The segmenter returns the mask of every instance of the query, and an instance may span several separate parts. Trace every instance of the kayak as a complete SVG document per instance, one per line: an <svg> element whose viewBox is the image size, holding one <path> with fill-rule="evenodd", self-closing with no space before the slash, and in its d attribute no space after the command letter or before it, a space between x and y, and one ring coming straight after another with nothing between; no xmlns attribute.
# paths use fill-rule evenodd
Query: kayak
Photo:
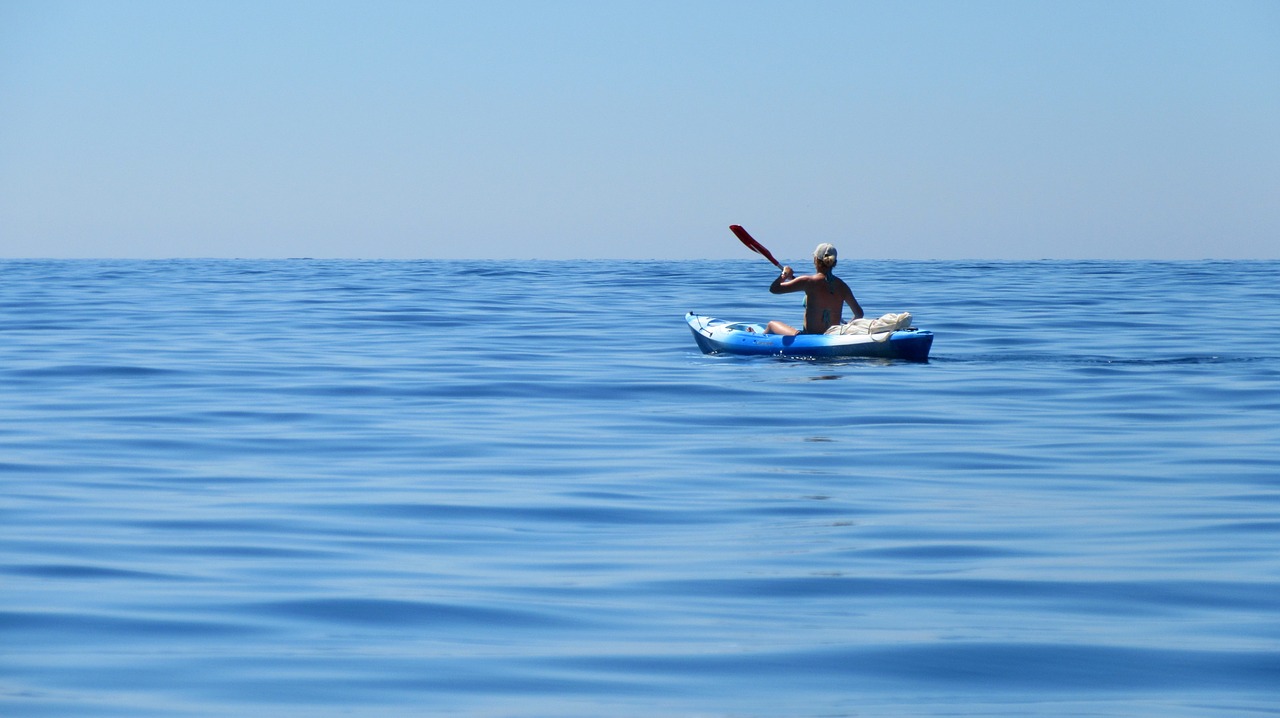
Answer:
<svg viewBox="0 0 1280 718"><path fill-rule="evenodd" d="M874 357L923 362L927 361L933 338L932 332L911 328L875 334L802 334L792 336L766 333L764 324L728 321L690 313L685 318L700 349L707 354L720 353L742 355L775 355L801 357Z"/></svg>

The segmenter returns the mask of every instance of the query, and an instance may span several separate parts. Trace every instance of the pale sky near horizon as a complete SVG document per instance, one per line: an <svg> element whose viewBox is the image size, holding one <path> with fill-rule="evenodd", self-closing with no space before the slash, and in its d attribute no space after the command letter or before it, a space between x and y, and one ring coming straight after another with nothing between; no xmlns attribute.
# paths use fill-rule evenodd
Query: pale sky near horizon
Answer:
<svg viewBox="0 0 1280 718"><path fill-rule="evenodd" d="M0 257L748 258L726 227L741 223L780 257L804 257L819 241L832 241L844 256L905 259L1280 258L1280 1L1257 1L686 2L246 2L0 0Z"/></svg>

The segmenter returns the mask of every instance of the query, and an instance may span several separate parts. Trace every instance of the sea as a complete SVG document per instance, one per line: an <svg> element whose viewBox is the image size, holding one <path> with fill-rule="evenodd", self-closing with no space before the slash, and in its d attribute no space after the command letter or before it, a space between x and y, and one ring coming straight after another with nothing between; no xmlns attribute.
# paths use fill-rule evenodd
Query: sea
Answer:
<svg viewBox="0 0 1280 718"><path fill-rule="evenodd" d="M735 320L800 322L800 299L766 291L777 270L757 258L726 261L0 260L0 716L34 716L594 716L1280 716L1280 261L842 261L840 271L869 315L906 311L936 336L928 363L702 355L682 317L689 311Z"/></svg>

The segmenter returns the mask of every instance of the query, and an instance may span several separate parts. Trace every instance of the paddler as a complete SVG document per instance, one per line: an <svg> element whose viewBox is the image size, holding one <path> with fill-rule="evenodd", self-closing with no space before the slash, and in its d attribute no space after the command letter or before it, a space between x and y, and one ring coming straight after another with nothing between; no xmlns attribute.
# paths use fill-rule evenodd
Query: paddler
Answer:
<svg viewBox="0 0 1280 718"><path fill-rule="evenodd" d="M855 319L862 318L864 313L847 284L832 273L837 261L837 252L834 246L828 243L821 243L813 253L815 274L796 276L790 266L783 267L782 272L770 285L769 291L774 294L782 294L805 291L805 313L803 329L799 330L781 321L770 321L767 327L767 333L784 335L809 334L822 334L832 327L843 323L842 312L844 304L849 304Z"/></svg>

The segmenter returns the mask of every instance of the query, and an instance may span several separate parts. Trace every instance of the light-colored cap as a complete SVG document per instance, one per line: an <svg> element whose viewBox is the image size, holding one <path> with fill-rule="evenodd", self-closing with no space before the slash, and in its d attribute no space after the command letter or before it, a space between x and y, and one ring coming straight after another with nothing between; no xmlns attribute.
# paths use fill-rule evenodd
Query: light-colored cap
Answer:
<svg viewBox="0 0 1280 718"><path fill-rule="evenodd" d="M835 260L837 257L837 250L831 243L823 243L818 245L814 252L814 259L821 260L829 257L830 259Z"/></svg>

